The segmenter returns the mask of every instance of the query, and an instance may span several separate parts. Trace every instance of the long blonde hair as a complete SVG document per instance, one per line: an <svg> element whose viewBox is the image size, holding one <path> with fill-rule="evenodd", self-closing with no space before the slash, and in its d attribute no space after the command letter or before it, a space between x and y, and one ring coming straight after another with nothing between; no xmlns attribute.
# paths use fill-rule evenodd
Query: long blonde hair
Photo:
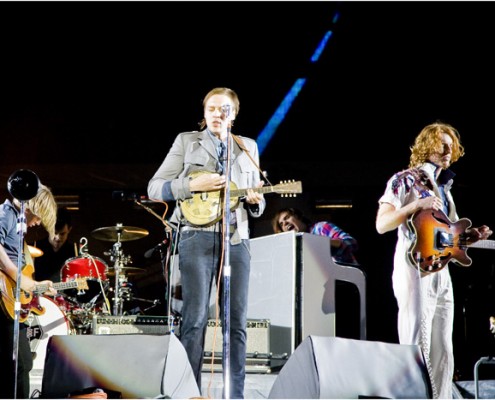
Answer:
<svg viewBox="0 0 495 400"><path fill-rule="evenodd" d="M455 162L464 155L464 148L460 141L460 136L457 130L449 124L437 122L423 128L416 138L414 144L410 147L411 153L409 165L409 168L414 168L419 166L428 160L431 155L435 153L440 153L443 151L442 134L448 134L452 140L452 151L451 164Z"/></svg>
<svg viewBox="0 0 495 400"><path fill-rule="evenodd" d="M37 194L31 199L26 202L25 207L41 219L41 223L51 237L55 236L55 225L57 217L57 203L50 189L46 186L40 183ZM16 198L13 202L20 203Z"/></svg>

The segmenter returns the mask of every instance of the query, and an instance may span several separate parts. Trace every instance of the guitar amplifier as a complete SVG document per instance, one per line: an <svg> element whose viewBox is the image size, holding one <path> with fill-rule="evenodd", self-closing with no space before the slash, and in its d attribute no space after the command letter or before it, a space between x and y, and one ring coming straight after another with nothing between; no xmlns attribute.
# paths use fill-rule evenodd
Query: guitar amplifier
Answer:
<svg viewBox="0 0 495 400"><path fill-rule="evenodd" d="M92 334L98 335L103 334L165 334L171 331L170 330L169 317L165 316L129 315L131 316L94 316L92 326ZM172 324L173 331L178 335L178 327Z"/></svg>
<svg viewBox="0 0 495 400"><path fill-rule="evenodd" d="M270 373L271 369L270 358L271 360L270 345L270 321L264 319L260 320L247 320L247 327L246 362L245 368L247 373ZM204 360L202 368L202 372L209 372L213 371L218 372L222 371L223 345L223 340L221 323L215 328L216 324L216 320L210 319L208 323L205 337ZM213 344L215 333L216 328L216 334L215 347Z"/></svg>
<svg viewBox="0 0 495 400"><path fill-rule="evenodd" d="M259 320L247 320L247 338L246 351L248 358L250 354L266 354L270 353L270 321L265 319ZM223 342L221 322L218 322L218 326L216 329L216 339L214 349L213 345L216 321L211 318L208 322L205 340L205 344L204 348L205 352L222 353L223 347Z"/></svg>

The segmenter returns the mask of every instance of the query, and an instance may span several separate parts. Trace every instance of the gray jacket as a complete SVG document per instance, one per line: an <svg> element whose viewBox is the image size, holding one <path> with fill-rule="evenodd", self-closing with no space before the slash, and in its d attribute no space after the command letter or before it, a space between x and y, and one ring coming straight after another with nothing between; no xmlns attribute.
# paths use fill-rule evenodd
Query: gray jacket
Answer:
<svg viewBox="0 0 495 400"><path fill-rule="evenodd" d="M180 201L192 198L193 194L189 188L189 175L197 171L216 172L219 161L216 148L207 130L180 133L176 138L170 150L159 168L149 182L147 190L150 199L166 201ZM260 179L260 171L247 154L239 146L231 137L231 182L239 189L257 188ZM261 216L266 206L266 201L264 200L258 205L249 205L242 202L235 210L237 225L237 233L241 239L249 239L248 216L257 217ZM259 165L259 156L257 144L253 139L242 137L243 144L255 162ZM175 224L191 225L183 216L180 208L177 203L170 221Z"/></svg>

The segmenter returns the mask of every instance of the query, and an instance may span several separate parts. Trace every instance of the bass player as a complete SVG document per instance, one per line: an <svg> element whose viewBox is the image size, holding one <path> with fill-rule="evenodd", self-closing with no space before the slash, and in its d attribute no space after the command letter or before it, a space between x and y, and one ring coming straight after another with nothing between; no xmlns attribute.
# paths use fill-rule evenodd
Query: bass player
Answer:
<svg viewBox="0 0 495 400"><path fill-rule="evenodd" d="M417 136L411 149L409 168L395 174L388 180L385 191L379 200L379 206L376 219L376 230L381 234L398 228L398 236L394 258L394 266L392 279L394 294L398 304L398 333L400 344L419 345L423 352L431 381L433 398L450 399L453 394L452 390L454 370L453 344L452 340L454 313L454 301L452 285L448 265L431 273L421 271L407 255L416 237L408 227L409 217L421 210L441 210L451 221L458 221L458 217L451 191L454 173L448 168L464 154L458 131L450 125L438 122L425 126ZM464 233L465 239L472 242L488 238L493 233L487 225L476 228L467 229Z"/></svg>
<svg viewBox="0 0 495 400"><path fill-rule="evenodd" d="M20 236L22 232L18 227L23 224L18 224L21 210L20 202L16 199L11 200L7 199L0 206L0 284L2 312L0 312L0 363L3 367L4 375L0 389L0 398L22 398L26 399L30 397L30 390L29 373L32 368L33 362L30 345L27 335L27 325L23 323L19 324L17 375L15 370L14 349L14 339L15 329L14 316L10 315L8 310L13 311L16 297L15 283L17 278ZM25 202L24 214L26 227L29 228L42 224L49 234L53 236L57 210L57 205L50 189L44 185L40 184L36 195L31 199ZM53 282L48 280L37 282L28 274L21 273L21 279L20 286L21 292L32 293L38 285L48 287L46 294L54 295L58 292L52 287ZM21 265L25 266L30 257L28 253L21 252L23 259ZM7 285L13 282L14 290L8 290Z"/></svg>

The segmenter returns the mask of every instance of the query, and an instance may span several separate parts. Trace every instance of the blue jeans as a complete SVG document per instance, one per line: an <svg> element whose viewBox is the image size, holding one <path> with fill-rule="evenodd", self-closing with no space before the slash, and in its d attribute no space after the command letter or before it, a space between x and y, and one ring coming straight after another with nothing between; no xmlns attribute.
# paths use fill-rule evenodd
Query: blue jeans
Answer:
<svg viewBox="0 0 495 400"><path fill-rule="evenodd" d="M180 331L181 342L186 351L199 388L201 389L201 374L204 352L204 342L208 318L211 286L214 278L216 282L219 270L219 264L223 251L222 235L214 232L196 231L184 231L181 235L178 247L179 253L179 265L181 276L183 304L182 309L182 323ZM250 263L249 240L243 240L240 244L230 246L229 256L231 269L230 286L230 398L242 400L244 389L247 331L246 333ZM226 329L223 319L223 279L221 279L220 298L222 329Z"/></svg>

